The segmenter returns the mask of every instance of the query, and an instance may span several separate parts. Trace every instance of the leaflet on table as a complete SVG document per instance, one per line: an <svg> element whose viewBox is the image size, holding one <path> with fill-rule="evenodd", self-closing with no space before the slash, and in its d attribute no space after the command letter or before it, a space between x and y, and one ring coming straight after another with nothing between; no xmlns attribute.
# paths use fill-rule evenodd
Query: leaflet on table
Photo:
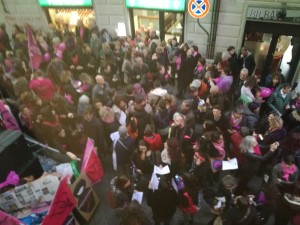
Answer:
<svg viewBox="0 0 300 225"><path fill-rule="evenodd" d="M30 183L27 183L23 185L17 186L13 189L1 194L0 195L0 208L7 212L11 212L20 209L28 207L38 207L41 203L48 202L52 201L59 184L59 181L57 177L52 175L48 175L40 178Z"/></svg>
<svg viewBox="0 0 300 225"><path fill-rule="evenodd" d="M5 211L8 212L14 211L23 207L19 200L18 199L14 191L15 190L10 190L0 195L0 208Z"/></svg>

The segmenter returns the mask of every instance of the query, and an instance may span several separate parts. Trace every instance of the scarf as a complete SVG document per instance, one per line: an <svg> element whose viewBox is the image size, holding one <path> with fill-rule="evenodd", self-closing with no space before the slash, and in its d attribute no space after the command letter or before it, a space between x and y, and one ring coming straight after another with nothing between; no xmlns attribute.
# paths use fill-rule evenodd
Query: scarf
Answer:
<svg viewBox="0 0 300 225"><path fill-rule="evenodd" d="M234 117L232 112L230 120L230 126L235 129L238 130L240 130L240 125L239 125L242 119L242 115L240 118L236 119Z"/></svg>
<svg viewBox="0 0 300 225"><path fill-rule="evenodd" d="M219 153L221 155L222 159L222 161L225 157L225 156L224 141L223 141L220 143L212 142L213 145Z"/></svg>
<svg viewBox="0 0 300 225"><path fill-rule="evenodd" d="M284 174L282 178L287 181L289 181L289 176L294 173L295 173L296 169L295 165L293 164L289 167L288 168L284 162L282 162L282 169Z"/></svg>
<svg viewBox="0 0 300 225"><path fill-rule="evenodd" d="M261 155L260 156L262 155L259 145L256 145L253 149L253 153L257 155Z"/></svg>

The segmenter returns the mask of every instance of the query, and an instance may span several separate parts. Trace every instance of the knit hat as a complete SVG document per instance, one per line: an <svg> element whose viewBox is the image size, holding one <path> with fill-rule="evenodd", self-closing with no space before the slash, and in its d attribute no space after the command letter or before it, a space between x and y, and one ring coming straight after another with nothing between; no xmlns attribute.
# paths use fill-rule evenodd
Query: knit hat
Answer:
<svg viewBox="0 0 300 225"><path fill-rule="evenodd" d="M127 136L127 128L124 126L120 126L118 130L118 132L120 136L120 138L123 138Z"/></svg>
<svg viewBox="0 0 300 225"><path fill-rule="evenodd" d="M248 107L251 112L253 112L259 108L260 107L260 103L256 102L252 102L248 104Z"/></svg>
<svg viewBox="0 0 300 225"><path fill-rule="evenodd" d="M201 85L201 81L199 79L195 79L195 81L194 79L190 85L190 87L199 89Z"/></svg>

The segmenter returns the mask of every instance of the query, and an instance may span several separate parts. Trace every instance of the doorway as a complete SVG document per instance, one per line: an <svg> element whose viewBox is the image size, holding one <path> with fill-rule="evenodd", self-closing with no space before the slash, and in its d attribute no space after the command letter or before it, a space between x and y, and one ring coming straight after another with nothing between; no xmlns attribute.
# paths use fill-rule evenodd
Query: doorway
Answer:
<svg viewBox="0 0 300 225"><path fill-rule="evenodd" d="M243 43L242 45L247 47L254 55L257 66L256 67L256 71L257 75L261 75L261 84L264 85L265 77L275 69L281 69L281 71L285 77L287 82L292 82L297 66L299 62L300 54L300 49L299 47L295 53L294 51L294 56L297 60L290 64L287 63L291 61L291 43L292 37L300 36L300 24L296 24L280 22L276 21L264 22L259 21L247 20L244 33Z"/></svg>
<svg viewBox="0 0 300 225"><path fill-rule="evenodd" d="M178 42L182 42L184 35L184 13L180 12L156 10L138 9L129 9L129 13L131 22L132 30L132 38L138 32L143 34L145 30L146 31L155 30L160 39L166 41L176 36Z"/></svg>

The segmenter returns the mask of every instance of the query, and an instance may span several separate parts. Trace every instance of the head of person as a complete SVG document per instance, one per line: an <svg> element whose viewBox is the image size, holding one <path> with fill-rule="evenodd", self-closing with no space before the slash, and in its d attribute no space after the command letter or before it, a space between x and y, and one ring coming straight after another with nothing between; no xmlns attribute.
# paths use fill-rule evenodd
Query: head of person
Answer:
<svg viewBox="0 0 300 225"><path fill-rule="evenodd" d="M173 37L171 41L172 45L172 46L176 46L178 42L177 43L177 38L175 37Z"/></svg>
<svg viewBox="0 0 300 225"><path fill-rule="evenodd" d="M148 148L146 142L144 140L140 140L139 143L138 148L139 152L143 153L147 151Z"/></svg>
<svg viewBox="0 0 300 225"><path fill-rule="evenodd" d="M124 97L120 95L116 95L114 99L114 104L122 110L125 110L126 108L126 103Z"/></svg>
<svg viewBox="0 0 300 225"><path fill-rule="evenodd" d="M90 105L86 107L83 112L83 116L84 120L88 121L88 122L92 121L93 117L93 110L91 106Z"/></svg>
<svg viewBox="0 0 300 225"><path fill-rule="evenodd" d="M241 49L241 57L247 57L248 55L248 50L244 45Z"/></svg>
<svg viewBox="0 0 300 225"><path fill-rule="evenodd" d="M221 132L218 130L214 130L211 135L211 140L212 142L220 144L224 142L223 136Z"/></svg>
<svg viewBox="0 0 300 225"><path fill-rule="evenodd" d="M281 78L281 73L278 71L276 71L272 73L272 83L275 87L276 86L280 85L282 81Z"/></svg>
<svg viewBox="0 0 300 225"><path fill-rule="evenodd" d="M236 119L240 119L243 115L244 113L243 106L236 106L233 111L233 117Z"/></svg>
<svg viewBox="0 0 300 225"><path fill-rule="evenodd" d="M221 108L217 105L214 105L212 110L213 116L215 120L219 120L222 114Z"/></svg>
<svg viewBox="0 0 300 225"><path fill-rule="evenodd" d="M56 135L61 138L65 138L66 136L66 135L65 131L61 125L57 125L54 127L54 131L55 135Z"/></svg>
<svg viewBox="0 0 300 225"><path fill-rule="evenodd" d="M257 142L256 138L252 136L248 135L249 136L245 136L242 140L241 145L240 143L240 148L243 153L249 152L250 153L254 153L253 148L257 146L258 143Z"/></svg>
<svg viewBox="0 0 300 225"><path fill-rule="evenodd" d="M189 100L183 100L181 106L181 111L184 113L186 113L190 111L191 107L191 101Z"/></svg>
<svg viewBox="0 0 300 225"><path fill-rule="evenodd" d="M120 189L123 190L121 189L126 189L130 187L131 183L131 182L130 178L125 175L121 175L117 177L116 184L116 188Z"/></svg>
<svg viewBox="0 0 300 225"><path fill-rule="evenodd" d="M279 116L272 114L271 113L268 117L269 127L272 129L279 129L283 127L283 121Z"/></svg>
<svg viewBox="0 0 300 225"><path fill-rule="evenodd" d="M227 51L223 51L222 54L221 58L223 62L224 61L228 61L229 58L231 58L231 54Z"/></svg>
<svg viewBox="0 0 300 225"><path fill-rule="evenodd" d="M287 154L283 156L283 162L286 166L287 167L291 167L295 162L295 156L291 154Z"/></svg>
<svg viewBox="0 0 300 225"><path fill-rule="evenodd" d="M250 203L247 197L242 196L238 196L236 199L236 204L237 208L245 209L249 208L250 204Z"/></svg>
<svg viewBox="0 0 300 225"><path fill-rule="evenodd" d="M205 120L203 124L203 127L205 131L211 131L216 130L216 127L213 121L211 120Z"/></svg>
<svg viewBox="0 0 300 225"><path fill-rule="evenodd" d="M200 57L202 58L199 58L197 65L199 66L203 66L203 68L206 64L206 59L204 57Z"/></svg>
<svg viewBox="0 0 300 225"><path fill-rule="evenodd" d="M184 115L183 115L179 113L175 113L173 116L174 125L177 127L182 128L185 126L185 119Z"/></svg>
<svg viewBox="0 0 300 225"><path fill-rule="evenodd" d="M284 85L283 83L282 89L281 89L284 95L285 94L289 94L291 92L292 88L291 84L289 83L285 83Z"/></svg>
<svg viewBox="0 0 300 225"><path fill-rule="evenodd" d="M235 189L237 187L238 183L237 179L233 176L231 175L227 175L223 177L221 181L221 182L223 186L226 190L230 190L230 191Z"/></svg>
<svg viewBox="0 0 300 225"><path fill-rule="evenodd" d="M103 85L105 84L105 81L103 76L101 75L96 75L95 79L97 84L102 86Z"/></svg>
<svg viewBox="0 0 300 225"><path fill-rule="evenodd" d="M233 46L229 46L227 50L230 54L230 55L234 55L236 51L235 47Z"/></svg>
<svg viewBox="0 0 300 225"><path fill-rule="evenodd" d="M248 106L249 110L253 113L258 112L260 109L260 103L254 101L254 102L249 103Z"/></svg>
<svg viewBox="0 0 300 225"><path fill-rule="evenodd" d="M118 129L118 131L120 138L124 138L128 136L128 131L126 127L124 126L120 126Z"/></svg>
<svg viewBox="0 0 300 225"><path fill-rule="evenodd" d="M256 78L253 76L249 76L251 77L247 77L245 82L244 85L244 86L249 88L252 89L256 86Z"/></svg>
<svg viewBox="0 0 300 225"><path fill-rule="evenodd" d="M247 68L243 68L240 72L240 80L245 81L247 79L249 72Z"/></svg>

